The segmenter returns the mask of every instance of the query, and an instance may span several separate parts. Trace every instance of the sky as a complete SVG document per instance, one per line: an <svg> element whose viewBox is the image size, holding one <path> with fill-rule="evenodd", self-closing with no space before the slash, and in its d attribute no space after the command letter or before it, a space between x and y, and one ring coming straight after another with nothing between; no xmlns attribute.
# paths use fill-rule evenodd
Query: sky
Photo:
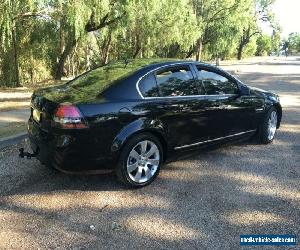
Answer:
<svg viewBox="0 0 300 250"><path fill-rule="evenodd" d="M274 13L282 28L282 36L286 38L291 32L299 32L300 34L300 0L276 0L274 4L273 9Z"/></svg>

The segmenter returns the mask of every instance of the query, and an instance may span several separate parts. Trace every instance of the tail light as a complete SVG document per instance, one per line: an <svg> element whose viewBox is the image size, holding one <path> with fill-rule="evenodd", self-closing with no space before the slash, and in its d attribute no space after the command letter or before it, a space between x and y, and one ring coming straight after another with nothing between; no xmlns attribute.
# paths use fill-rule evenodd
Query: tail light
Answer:
<svg viewBox="0 0 300 250"><path fill-rule="evenodd" d="M81 113L77 107L72 105L60 105L57 109L54 115L53 120L53 126L65 129L80 129L87 128L87 126Z"/></svg>

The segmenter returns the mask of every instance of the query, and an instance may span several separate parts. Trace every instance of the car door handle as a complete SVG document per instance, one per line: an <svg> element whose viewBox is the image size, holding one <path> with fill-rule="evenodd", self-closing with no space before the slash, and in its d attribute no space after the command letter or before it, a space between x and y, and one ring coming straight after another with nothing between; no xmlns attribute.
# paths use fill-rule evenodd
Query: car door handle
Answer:
<svg viewBox="0 0 300 250"><path fill-rule="evenodd" d="M131 113L131 110L127 108L121 108L118 113L121 114L126 114L124 115L129 114Z"/></svg>
<svg viewBox="0 0 300 250"><path fill-rule="evenodd" d="M146 110L131 110L127 108L123 108L119 110L119 115L127 116L130 115L141 116L146 115L150 113L150 111Z"/></svg>
<svg viewBox="0 0 300 250"><path fill-rule="evenodd" d="M258 112L264 111L264 108L262 107L258 108L255 108L255 111Z"/></svg>

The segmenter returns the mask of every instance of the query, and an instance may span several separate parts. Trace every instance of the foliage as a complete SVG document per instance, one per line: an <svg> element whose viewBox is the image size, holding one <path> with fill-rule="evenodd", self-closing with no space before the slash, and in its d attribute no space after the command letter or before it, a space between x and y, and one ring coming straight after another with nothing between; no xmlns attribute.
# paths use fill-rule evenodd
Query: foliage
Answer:
<svg viewBox="0 0 300 250"><path fill-rule="evenodd" d="M280 29L276 29L278 30L274 30L271 38L272 40L272 52L273 52L278 55L279 55L280 52L281 42Z"/></svg>
<svg viewBox="0 0 300 250"><path fill-rule="evenodd" d="M288 38L287 43L287 49L289 54L292 54L300 52L300 34L298 33L291 33Z"/></svg>
<svg viewBox="0 0 300 250"><path fill-rule="evenodd" d="M276 23L270 9L272 0L136 0L43 0L2 0L0 4L0 86L34 85L38 82L42 82L54 78L59 80L63 77L73 78L83 72L107 63L125 59L167 57L205 59L209 60L217 57L224 58L236 56L243 37L244 39L241 53L248 55L255 53L255 43L256 37L259 32L257 23L260 19L272 23L274 27ZM279 31L272 36L273 45L272 51L279 51Z"/></svg>
<svg viewBox="0 0 300 250"><path fill-rule="evenodd" d="M257 46L256 55L259 56L264 56L269 55L272 51L272 38L270 36L266 35L261 35L257 40L256 42Z"/></svg>
<svg viewBox="0 0 300 250"><path fill-rule="evenodd" d="M277 23L271 10L272 5L276 0L248 0L246 6L245 10L243 13L243 21L241 26L242 30L242 34L240 37L237 53L237 58L238 60L242 59L244 50L247 45L257 38L257 35L261 34L261 31L259 27L259 22L266 22L275 30L279 29L278 23ZM247 8L248 5L251 8Z"/></svg>

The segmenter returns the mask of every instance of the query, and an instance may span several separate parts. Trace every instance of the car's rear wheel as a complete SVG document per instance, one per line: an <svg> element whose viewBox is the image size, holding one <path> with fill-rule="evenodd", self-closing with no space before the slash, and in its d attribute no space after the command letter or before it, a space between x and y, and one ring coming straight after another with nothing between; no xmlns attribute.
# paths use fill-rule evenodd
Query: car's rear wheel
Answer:
<svg viewBox="0 0 300 250"><path fill-rule="evenodd" d="M260 125L259 132L259 141L264 144L267 144L272 142L275 136L278 124L278 112L276 108L272 107L271 107L264 118L262 124Z"/></svg>
<svg viewBox="0 0 300 250"><path fill-rule="evenodd" d="M123 148L120 157L118 165L116 171L118 178L126 185L132 187L142 187L147 185L151 183L157 176L159 172L163 157L163 152L161 144L159 140L154 136L150 134L146 133L144 134L140 134L130 139Z"/></svg>

